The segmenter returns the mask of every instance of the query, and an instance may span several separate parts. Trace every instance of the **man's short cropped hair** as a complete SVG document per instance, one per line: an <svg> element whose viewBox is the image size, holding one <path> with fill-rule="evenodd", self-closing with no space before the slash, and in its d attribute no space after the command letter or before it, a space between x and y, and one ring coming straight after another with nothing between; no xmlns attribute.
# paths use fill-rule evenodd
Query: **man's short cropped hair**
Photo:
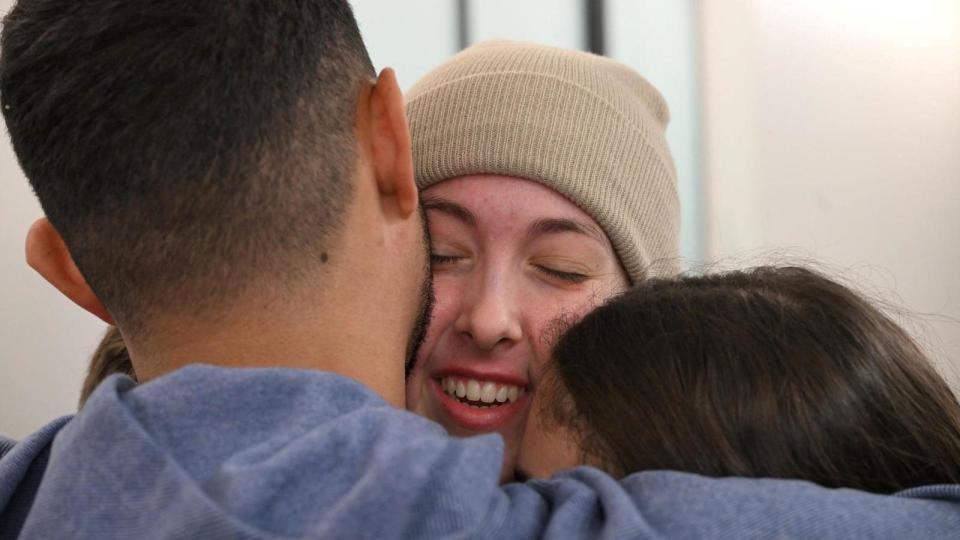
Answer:
<svg viewBox="0 0 960 540"><path fill-rule="evenodd" d="M324 258L351 198L351 179L356 159L355 112L361 82L375 75L351 10L346 0L19 0L4 20L0 58L0 101L16 155L50 221L62 236L85 278L116 319L132 327L141 324L148 315L187 305L194 311L217 306L267 276L278 283L304 275Z"/></svg>

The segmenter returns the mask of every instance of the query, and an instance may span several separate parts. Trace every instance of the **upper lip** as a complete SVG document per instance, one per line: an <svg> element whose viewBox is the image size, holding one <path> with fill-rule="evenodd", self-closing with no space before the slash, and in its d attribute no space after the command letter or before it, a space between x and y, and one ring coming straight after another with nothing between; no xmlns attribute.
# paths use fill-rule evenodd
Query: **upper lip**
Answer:
<svg viewBox="0 0 960 540"><path fill-rule="evenodd" d="M489 381L502 384L517 386L521 388L527 388L530 382L524 377L513 374L484 369L480 369L457 367L450 367L444 369L438 370L433 374L433 378L438 379L449 377L455 377L480 381Z"/></svg>

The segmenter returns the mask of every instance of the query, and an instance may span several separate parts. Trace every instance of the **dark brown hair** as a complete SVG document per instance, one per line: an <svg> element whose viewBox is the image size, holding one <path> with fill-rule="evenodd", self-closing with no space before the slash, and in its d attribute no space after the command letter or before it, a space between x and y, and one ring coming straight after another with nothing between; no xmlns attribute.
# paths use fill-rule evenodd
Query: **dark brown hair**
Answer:
<svg viewBox="0 0 960 540"><path fill-rule="evenodd" d="M960 404L908 333L858 294L812 271L795 267L762 267L751 270L644 282L585 317L558 340L545 390L554 394L549 417L573 429L586 460L618 474L657 469L681 470L709 476L769 477L803 479L823 485L889 493L919 485L960 482Z"/></svg>
<svg viewBox="0 0 960 540"><path fill-rule="evenodd" d="M118 373L126 375L136 380L136 377L131 360L122 336L117 328L110 326L106 332L101 342L92 356L86 377L83 384L79 401L79 405L81 409L89 397L101 382L112 374Z"/></svg>
<svg viewBox="0 0 960 540"><path fill-rule="evenodd" d="M64 238L82 274L116 319L130 330L151 313L179 310L203 311L233 297L266 276L278 284L306 274L330 246L349 202L356 157L355 113L361 82L375 75L347 0L167 0L159 2L102 0L19 0L5 17L0 42L0 100L14 151L49 220Z"/></svg>

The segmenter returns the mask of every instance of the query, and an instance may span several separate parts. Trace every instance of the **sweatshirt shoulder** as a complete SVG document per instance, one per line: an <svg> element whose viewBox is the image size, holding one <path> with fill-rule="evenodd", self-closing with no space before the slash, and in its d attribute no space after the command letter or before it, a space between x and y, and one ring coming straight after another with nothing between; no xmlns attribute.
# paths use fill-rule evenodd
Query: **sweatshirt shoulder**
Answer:
<svg viewBox="0 0 960 540"><path fill-rule="evenodd" d="M34 462L48 449L57 435L70 420L71 416L64 416L51 422L21 441L17 442L4 436L0 442L0 514L4 513Z"/></svg>
<svg viewBox="0 0 960 540"><path fill-rule="evenodd" d="M214 536L301 536L332 537L392 537L422 537L472 529L485 520L489 506L482 503L498 494L497 479L502 459L502 442L495 434L468 440L450 439L440 426L406 411L397 410L357 382L331 374L289 370L232 370L199 366L185 369L137 388L122 378L106 380L56 441L44 481L24 530L39 537L60 537L70 531L89 537L101 537L104 526L127 537L158 536L185 537L199 530L215 531ZM71 520L52 519L67 514ZM93 499L88 493L104 494Z"/></svg>

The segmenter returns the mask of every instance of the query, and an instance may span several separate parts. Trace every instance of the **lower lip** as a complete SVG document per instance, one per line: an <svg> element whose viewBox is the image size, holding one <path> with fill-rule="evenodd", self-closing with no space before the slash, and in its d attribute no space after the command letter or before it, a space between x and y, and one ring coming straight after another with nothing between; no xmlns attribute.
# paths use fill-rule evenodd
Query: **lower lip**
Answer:
<svg viewBox="0 0 960 540"><path fill-rule="evenodd" d="M454 422L462 427L472 431L483 432L495 431L509 421L526 407L529 397L529 392L526 392L514 402L507 401L503 405L482 408L466 405L444 391L437 379L431 379L431 383L439 401L448 415Z"/></svg>

